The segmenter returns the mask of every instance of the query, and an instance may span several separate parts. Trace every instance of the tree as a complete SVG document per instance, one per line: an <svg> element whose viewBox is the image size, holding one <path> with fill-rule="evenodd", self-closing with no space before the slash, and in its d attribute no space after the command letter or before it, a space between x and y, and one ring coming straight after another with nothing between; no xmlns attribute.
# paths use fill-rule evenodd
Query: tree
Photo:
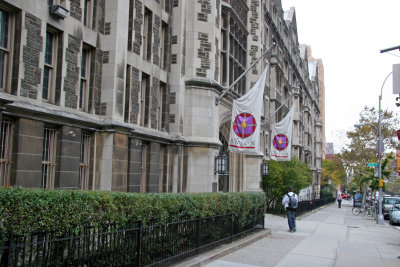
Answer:
<svg viewBox="0 0 400 267"><path fill-rule="evenodd" d="M375 129L378 129L378 113L376 109L365 106L361 112L359 122L366 125L356 129L353 131L348 131L346 134L350 142L347 147L343 149L340 156L344 162L345 167L354 168L361 172L362 167L366 166L368 162L378 162L378 157L377 148L378 134ZM398 120L394 115L392 111L384 110L381 116L381 135L385 150L393 150L398 148L398 142L396 139L396 130L399 124Z"/></svg>
<svg viewBox="0 0 400 267"><path fill-rule="evenodd" d="M353 131L348 131L346 134L350 142L347 149L342 152L344 159L350 162L366 163L366 160L377 159L377 148L378 134L376 131L379 125L378 118L378 113L376 109L365 106L360 113L359 124L367 124L359 128L357 128ZM398 148L398 142L396 136L396 130L399 124L399 121L392 111L385 110L381 112L381 136L385 150L392 150Z"/></svg>
<svg viewBox="0 0 400 267"><path fill-rule="evenodd" d="M322 186L326 186L330 184L331 183L335 185L337 185L344 186L346 181L346 175L344 167L342 162L340 158L335 156L332 160L322 160L322 171L321 180L322 178L321 184Z"/></svg>
<svg viewBox="0 0 400 267"><path fill-rule="evenodd" d="M299 193L300 189L304 188L310 184L312 180L311 171L307 164L301 161L296 158L293 158L289 161L269 161L269 171L268 175L262 177L262 185L263 189L266 194L267 203L267 210L275 210L277 211L283 209L283 206L281 205L281 201L283 197L287 192L289 186L292 186L295 193Z"/></svg>
<svg viewBox="0 0 400 267"><path fill-rule="evenodd" d="M374 172L372 168L367 168L367 163L372 162L378 162L379 156L377 149L378 137L377 131L379 126L378 115L379 117L378 111L374 108L368 108L366 105L360 113L359 123L365 125L352 131L346 133L349 143L341 152L340 158L343 160L345 167L350 169L352 172L354 177L353 182L358 188L369 187L373 190L377 189L379 185L378 179L374 176ZM399 121L392 111L384 110L381 113L381 138L384 144L385 151L398 149L398 142L396 138L396 130L399 124ZM391 159L394 157L390 155L385 156L385 152L381 156L382 161L381 168L383 177L390 175L391 171L386 168L390 166Z"/></svg>

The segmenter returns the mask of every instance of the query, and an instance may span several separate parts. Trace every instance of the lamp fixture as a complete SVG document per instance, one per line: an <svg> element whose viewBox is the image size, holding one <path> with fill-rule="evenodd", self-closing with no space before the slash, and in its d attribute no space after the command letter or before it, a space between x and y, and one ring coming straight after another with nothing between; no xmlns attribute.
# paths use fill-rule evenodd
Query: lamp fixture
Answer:
<svg viewBox="0 0 400 267"><path fill-rule="evenodd" d="M268 175L269 167L269 166L267 162L263 162L261 165L261 172L262 176Z"/></svg>
<svg viewBox="0 0 400 267"><path fill-rule="evenodd" d="M226 154L223 154L216 157L216 173L224 175L229 173L228 166L228 158Z"/></svg>
<svg viewBox="0 0 400 267"><path fill-rule="evenodd" d="M66 18L68 15L69 11L65 8L59 5L51 5L50 8L50 13L55 16L62 19Z"/></svg>

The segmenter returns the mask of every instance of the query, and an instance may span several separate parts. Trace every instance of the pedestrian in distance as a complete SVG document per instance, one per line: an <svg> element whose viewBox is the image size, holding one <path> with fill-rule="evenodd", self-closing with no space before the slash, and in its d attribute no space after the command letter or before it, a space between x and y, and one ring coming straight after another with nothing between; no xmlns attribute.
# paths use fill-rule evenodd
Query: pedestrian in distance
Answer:
<svg viewBox="0 0 400 267"><path fill-rule="evenodd" d="M285 207L287 214L289 229L290 232L295 232L296 230L296 210L298 206L298 197L293 191L293 189L291 185L288 190L288 192L283 198L282 203Z"/></svg>
<svg viewBox="0 0 400 267"><path fill-rule="evenodd" d="M341 208L342 197L340 192L337 196L338 208Z"/></svg>

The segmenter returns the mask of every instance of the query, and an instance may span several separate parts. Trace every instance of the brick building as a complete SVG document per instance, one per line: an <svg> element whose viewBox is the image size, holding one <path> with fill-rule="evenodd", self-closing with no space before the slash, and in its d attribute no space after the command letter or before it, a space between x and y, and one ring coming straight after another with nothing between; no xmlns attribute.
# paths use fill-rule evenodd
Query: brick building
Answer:
<svg viewBox="0 0 400 267"><path fill-rule="evenodd" d="M284 13L279 0L145 0L6 0L0 2L0 101L2 121L1 129L1 183L27 187L74 189L91 189L136 192L200 192L223 191L259 191L261 178L260 169L261 162L268 159L270 125L284 117L290 106L297 104L293 130L293 155L306 162L312 168L314 193L318 194L321 168L321 132L318 75L310 76L306 48L298 44L296 20L294 9ZM268 59L270 66L264 97L263 120L271 119L261 133L262 150L256 155L239 155L227 151L232 99L242 95L257 79ZM258 63L216 106L215 99L274 42L277 44L266 58ZM216 173L216 157L223 154L227 156L230 165L227 173ZM284 107L274 114L282 103ZM318 72L318 67L314 66L312 70Z"/></svg>

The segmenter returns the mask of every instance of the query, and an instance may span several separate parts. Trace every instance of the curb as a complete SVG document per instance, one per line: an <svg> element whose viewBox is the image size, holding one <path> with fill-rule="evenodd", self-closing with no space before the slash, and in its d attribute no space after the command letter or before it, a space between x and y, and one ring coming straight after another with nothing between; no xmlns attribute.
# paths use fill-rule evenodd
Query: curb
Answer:
<svg viewBox="0 0 400 267"><path fill-rule="evenodd" d="M270 229L265 228L265 229L234 241L232 243L220 245L219 247L210 250L200 254L200 255L189 258L182 262L176 264L175 267L199 267L216 260L224 256L242 248L251 244L263 238L267 237L272 234Z"/></svg>

